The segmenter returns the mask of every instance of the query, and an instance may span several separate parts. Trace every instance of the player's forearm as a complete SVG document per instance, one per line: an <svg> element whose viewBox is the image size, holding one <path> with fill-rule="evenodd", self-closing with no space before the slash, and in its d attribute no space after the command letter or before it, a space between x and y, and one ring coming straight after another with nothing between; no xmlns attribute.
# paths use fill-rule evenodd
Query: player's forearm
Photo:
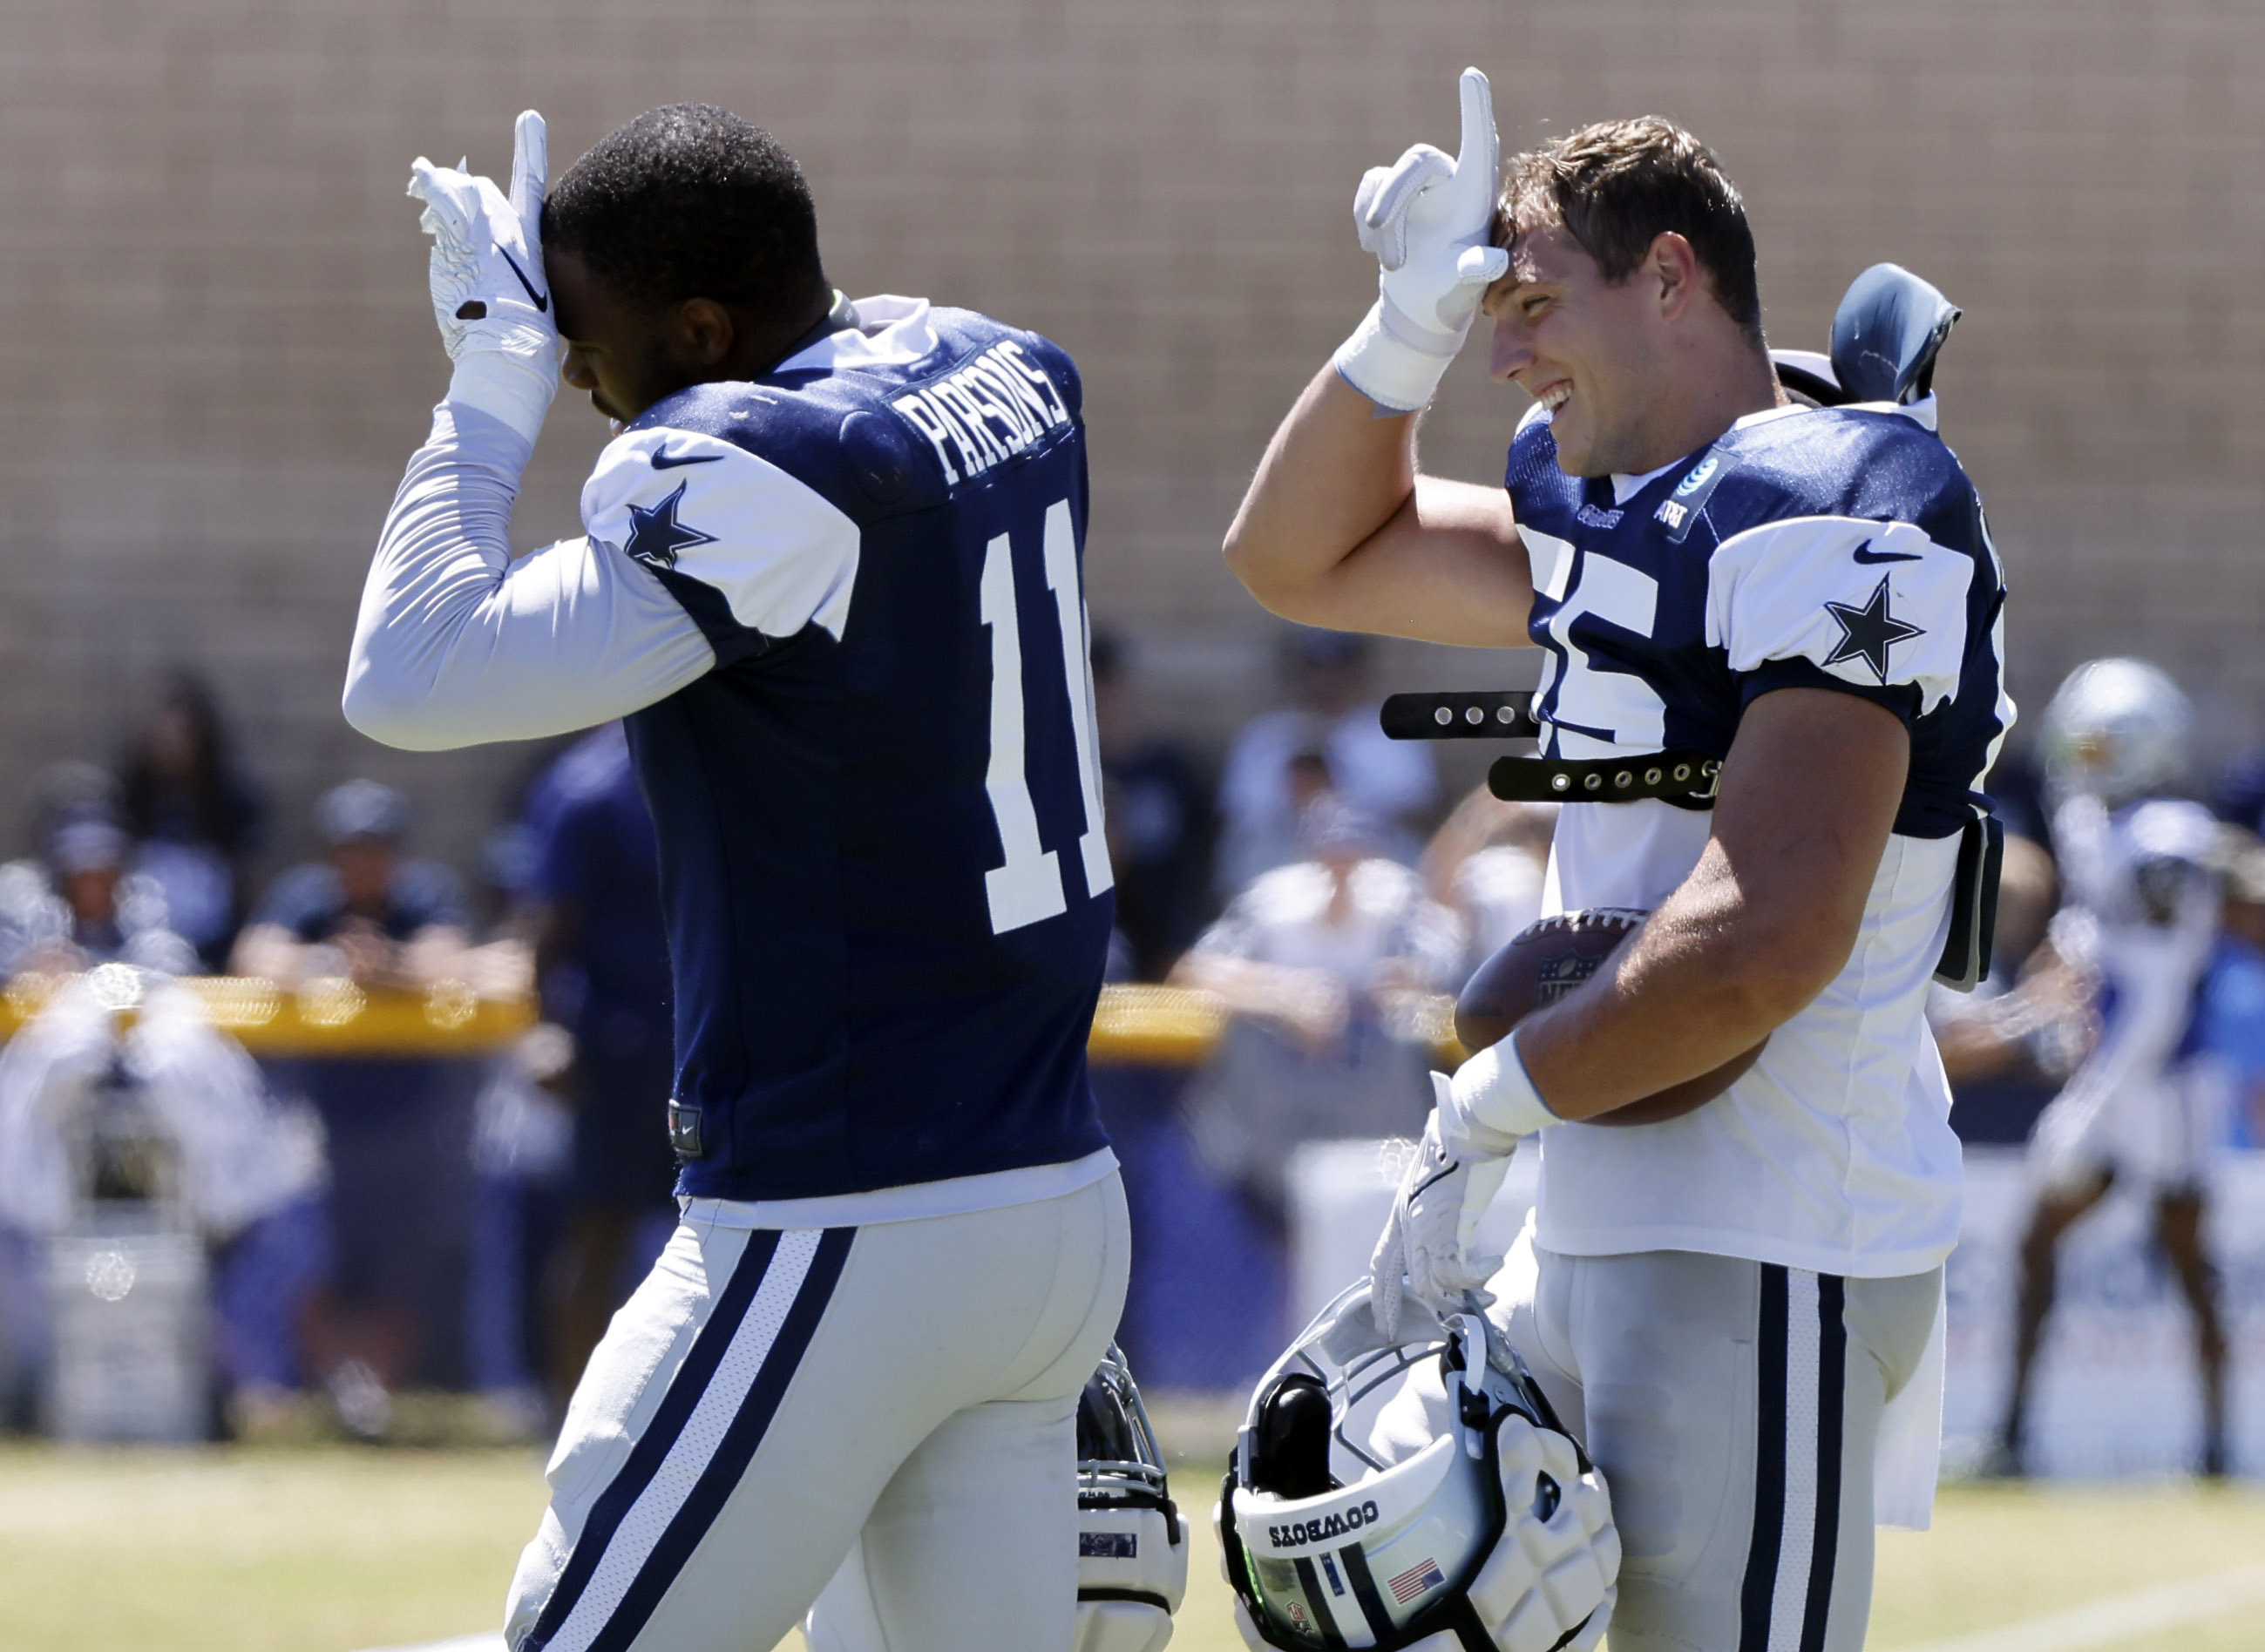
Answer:
<svg viewBox="0 0 2265 1652"><path fill-rule="evenodd" d="M1346 558L1412 499L1416 478L1413 414L1381 418L1374 404L1346 385L1332 364L1310 382L1271 439L1227 535L1224 552L1228 566L1261 602L1293 619Z"/></svg>
<svg viewBox="0 0 2265 1652"><path fill-rule="evenodd" d="M1417 474L1410 416L1378 418L1374 404L1351 389L1332 368L1311 384L1271 442L1226 542L1227 565L1264 606L1303 623L1474 646L1521 644L1532 600L1530 573L1504 491Z"/></svg>
<svg viewBox="0 0 2265 1652"><path fill-rule="evenodd" d="M557 734L594 725L648 705L703 674L714 654L690 619L640 569L572 541L513 564L508 539L509 513L530 447L506 424L451 401L437 409L432 438L412 458L387 519L363 593L343 701L347 721L375 739L405 749L434 750Z"/></svg>
<svg viewBox="0 0 2265 1652"><path fill-rule="evenodd" d="M1805 939L1781 935L1759 915L1712 845L1700 868L1652 916L1607 977L1519 1024L1515 1036L1519 1058L1551 1110L1568 1120L1595 1117L1713 1070L1750 1049L1807 1004L1837 972L1819 968Z"/></svg>
<svg viewBox="0 0 2265 1652"><path fill-rule="evenodd" d="M1517 1028L1517 1052L1546 1103L1562 1118L1590 1118L1710 1071L1750 1049L1807 1006L1840 974L1853 952L1908 774L1909 737L1897 717L1868 701L1832 691L1798 688L1763 695L1749 707L1724 768L1712 835L1695 870L1657 910L1610 972Z"/></svg>
<svg viewBox="0 0 2265 1652"><path fill-rule="evenodd" d="M469 742L455 737L462 721L440 688L471 619L499 587L509 563L508 519L531 445L501 422L444 401L436 410L432 433L412 456L384 523L362 595L348 668L343 707L348 722L375 739L413 749L440 749Z"/></svg>

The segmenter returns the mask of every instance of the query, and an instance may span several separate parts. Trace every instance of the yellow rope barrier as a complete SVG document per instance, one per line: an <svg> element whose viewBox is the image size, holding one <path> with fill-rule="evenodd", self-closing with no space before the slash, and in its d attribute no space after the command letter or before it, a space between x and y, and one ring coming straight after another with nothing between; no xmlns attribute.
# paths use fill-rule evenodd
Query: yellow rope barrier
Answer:
<svg viewBox="0 0 2265 1652"><path fill-rule="evenodd" d="M1089 1042L1089 1057L1097 1064L1197 1065L1208 1055L1224 1032L1227 1014L1217 996L1208 992L1159 986L1114 985L1103 987Z"/></svg>
<svg viewBox="0 0 2265 1652"><path fill-rule="evenodd" d="M184 978L180 983L201 998L215 1023L259 1056L433 1057L479 1055L506 1044L536 1022L531 1000L479 998L467 984L445 981L424 991L363 987L340 977L308 982L293 991L253 977ZM1208 992L1154 986L1111 985L1102 991L1088 1048L1096 1065L1195 1066L1209 1055L1224 1031L1228 1015L1218 998ZM0 1040L13 1034L72 977L19 976L0 995ZM1424 1006L1419 1030L1444 1062L1458 1062L1463 1053L1452 1035L1452 1001L1442 997Z"/></svg>
<svg viewBox="0 0 2265 1652"><path fill-rule="evenodd" d="M530 1000L478 998L466 983L442 981L424 991L362 987L344 978L317 979L289 991L265 979L233 977L182 978L179 983L200 997L215 1024L237 1038L251 1054L267 1056L438 1057L483 1053L506 1044L536 1022ZM20 976L0 996L0 1038L13 1034L72 977ZM120 1014L131 1015L130 1001L122 1001Z"/></svg>

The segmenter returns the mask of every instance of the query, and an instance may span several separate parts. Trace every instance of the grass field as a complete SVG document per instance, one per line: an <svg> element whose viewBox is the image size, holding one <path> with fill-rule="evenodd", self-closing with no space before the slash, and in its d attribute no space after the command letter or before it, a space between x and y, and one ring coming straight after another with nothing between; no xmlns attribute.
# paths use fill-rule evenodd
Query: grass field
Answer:
<svg viewBox="0 0 2265 1652"><path fill-rule="evenodd" d="M73 1451L18 1445L0 1450L0 1647L10 1652L342 1652L452 1637L496 1627L508 1571L543 1502L537 1463L525 1452L221 1451L184 1453ZM2206 1578L2265 1561L2265 1492L2157 1485L2135 1488L1954 1488L1945 1491L1933 1534L1883 1533L1871 1646L1890 1652L2036 1619L2175 1580ZM2255 1652L2265 1646L2265 1594L2199 1620L2138 1635L2039 1644L2110 1646L2135 1652ZM1204 1522L1198 1520L1189 1597L1173 1652L1240 1652ZM1218 1470L1190 1464L1175 1472L1185 1503L1207 1510Z"/></svg>

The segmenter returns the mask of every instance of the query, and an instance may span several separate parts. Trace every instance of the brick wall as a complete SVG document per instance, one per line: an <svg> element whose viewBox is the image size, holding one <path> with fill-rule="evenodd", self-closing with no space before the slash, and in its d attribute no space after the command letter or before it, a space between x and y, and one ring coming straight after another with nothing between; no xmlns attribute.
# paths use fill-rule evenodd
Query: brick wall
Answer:
<svg viewBox="0 0 2265 1652"><path fill-rule="evenodd" d="M2251 640L2265 586L2250 528L2265 503L2265 313L2245 289L2260 255L2265 120L2265 10L2218 3L1718 0L1702 7L1642 0L746 0L594 5L586 0L18 0L0 65L0 843L11 840L23 776L57 756L106 753L170 662L208 666L284 810L280 849L298 848L306 800L332 779L367 771L407 784L423 803L433 847L463 853L525 753L411 757L370 746L339 720L336 693L362 564L393 483L445 378L423 291L424 242L401 187L415 153L502 169L517 108L545 109L559 166L637 109L678 97L721 101L773 127L810 169L835 279L988 309L1060 338L1084 365L1095 450L1094 608L1134 635L1156 710L1220 735L1266 694L1269 625L1217 566L1216 539L1274 418L1364 306L1373 277L1347 222L1358 173L1418 138L1453 142L1453 72L1468 60L1494 73L1506 148L1601 114L1658 111L1712 142L1750 197L1773 340L1817 348L1839 289L1865 264L1890 257L1926 273L1969 311L1941 372L1947 433L1982 482L2013 572L2015 688L2034 705L2074 660L2108 647L2154 652L2188 680L2222 742L2265 732L2265 663ZM1487 385L1475 352L1453 374L1426 446L1435 469L1489 476L1522 398ZM602 428L570 397L547 432L520 512L523 543L572 531L574 491ZM1404 650L1390 666L1401 680L1481 680L1509 663Z"/></svg>

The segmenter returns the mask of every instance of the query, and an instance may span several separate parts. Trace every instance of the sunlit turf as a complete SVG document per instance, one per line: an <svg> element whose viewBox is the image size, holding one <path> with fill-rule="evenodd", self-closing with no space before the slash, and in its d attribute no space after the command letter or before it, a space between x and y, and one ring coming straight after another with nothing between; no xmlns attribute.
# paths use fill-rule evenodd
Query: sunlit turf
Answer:
<svg viewBox="0 0 2265 1652"><path fill-rule="evenodd" d="M543 1503L537 1459L525 1451L380 1452L335 1447L286 1451L105 1452L19 1445L0 1449L0 1648L31 1652L340 1652L457 1636L496 1627L510 1570ZM1872 1648L1887 1652L2043 1616L2174 1579L2203 1577L2265 1560L2265 1492L2156 1484L2128 1488L2016 1486L1947 1488L1932 1534L1882 1533ZM1206 1525L1218 1466L1176 1464L1174 1489L1196 1517L1190 1594L1174 1642L1176 1652L1240 1652ZM2256 1605L2115 1645L2138 1652L2248 1652L2265 1644L2265 1610Z"/></svg>
<svg viewBox="0 0 2265 1652"><path fill-rule="evenodd" d="M498 1627L510 1570L545 1501L538 1461L530 1452L387 1452L338 1447L288 1451L149 1452L13 1448L0 1452L0 1646L19 1652L326 1652L426 1640Z"/></svg>

